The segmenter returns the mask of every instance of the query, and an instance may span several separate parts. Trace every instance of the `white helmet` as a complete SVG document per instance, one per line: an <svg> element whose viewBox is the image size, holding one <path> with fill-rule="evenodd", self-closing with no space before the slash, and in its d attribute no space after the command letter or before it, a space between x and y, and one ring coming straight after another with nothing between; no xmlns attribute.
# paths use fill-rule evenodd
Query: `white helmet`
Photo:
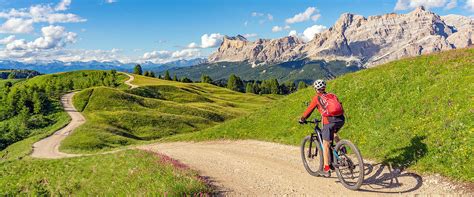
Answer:
<svg viewBox="0 0 474 197"><path fill-rule="evenodd" d="M319 90L325 88L326 88L326 84L324 80L320 79L316 80L313 84L313 87L317 90Z"/></svg>

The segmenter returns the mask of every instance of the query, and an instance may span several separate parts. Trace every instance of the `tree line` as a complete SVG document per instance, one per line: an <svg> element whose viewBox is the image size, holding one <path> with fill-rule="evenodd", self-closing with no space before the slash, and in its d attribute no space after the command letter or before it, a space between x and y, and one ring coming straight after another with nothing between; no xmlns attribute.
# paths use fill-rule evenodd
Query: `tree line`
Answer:
<svg viewBox="0 0 474 197"><path fill-rule="evenodd" d="M275 78L273 78L261 81L252 80L250 81L244 81L239 77L232 73L226 81L218 80L220 81L213 81L209 75L202 75L199 82L213 84L221 87L225 87L231 90L244 93L263 94L278 94L285 95L290 94L296 91L307 87L307 84L300 80L296 86L295 81L288 81L281 83ZM166 80L183 82L188 83L193 83L193 81L186 77L179 78L175 73L172 78L169 71L165 71L164 77L160 75L156 76L154 72L148 71L143 72L142 68L139 64L134 67L134 74L147 76L150 77L154 77Z"/></svg>

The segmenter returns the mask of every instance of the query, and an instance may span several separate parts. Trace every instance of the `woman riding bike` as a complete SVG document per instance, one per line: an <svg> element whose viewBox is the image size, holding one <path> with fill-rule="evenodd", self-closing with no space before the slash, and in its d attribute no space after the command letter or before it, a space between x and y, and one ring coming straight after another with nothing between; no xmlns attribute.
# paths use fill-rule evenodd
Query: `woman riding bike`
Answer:
<svg viewBox="0 0 474 197"><path fill-rule="evenodd" d="M338 100L337 96L331 93L326 93L326 84L324 80L320 79L314 82L313 86L316 90L316 94L313 98L310 104L300 119L298 123L305 123L307 118L311 115L313 111L317 108L319 112L322 116L323 127L322 132L323 144L324 166L323 171L319 173L321 176L330 177L330 169L331 169L329 165L330 161L330 146L333 140L339 142L339 138L336 133L342 128L345 122L344 111L342 107L342 103Z"/></svg>

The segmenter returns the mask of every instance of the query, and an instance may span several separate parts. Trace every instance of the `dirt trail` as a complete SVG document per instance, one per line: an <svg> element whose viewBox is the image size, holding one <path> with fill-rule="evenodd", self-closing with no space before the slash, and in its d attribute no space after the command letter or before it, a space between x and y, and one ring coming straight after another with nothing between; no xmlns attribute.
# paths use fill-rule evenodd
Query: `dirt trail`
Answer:
<svg viewBox="0 0 474 197"><path fill-rule="evenodd" d="M209 178L223 195L247 195L256 196L264 194L269 195L286 195L297 196L303 195L316 196L321 195L328 196L399 194L451 194L462 191L456 189L453 185L439 177L421 177L413 173L396 171L387 166L379 164L366 165L365 183L360 191L352 191L345 188L338 182L335 173L329 178L313 177L306 172L302 164L298 147L251 140L243 141L220 141L193 143L185 142L168 143L143 146L139 149L162 153L179 160L193 168L198 170L202 176Z"/></svg>
<svg viewBox="0 0 474 197"><path fill-rule="evenodd" d="M70 134L78 127L84 123L85 123L85 119L83 115L75 109L72 103L72 98L76 92L66 94L61 97L61 102L65 110L71 118L71 122L65 127L57 131L52 135L37 142L33 146L33 151L31 156L37 158L51 158L49 159L58 158L70 157L77 156L81 155L76 155L63 153L59 151L59 147L62 140L63 140Z"/></svg>
<svg viewBox="0 0 474 197"><path fill-rule="evenodd" d="M135 85L131 83L134 79L135 79L133 75L126 73L122 73L128 76L129 78L128 80L124 82L125 84L131 87L131 89L133 89L139 87L138 85Z"/></svg>
<svg viewBox="0 0 474 197"><path fill-rule="evenodd" d="M33 151L31 156L37 158L46 158L53 159L69 157L84 156L80 154L69 154L60 152L59 149L60 143L78 127L85 123L85 119L83 115L74 108L72 101L75 92L66 94L61 97L61 103L64 109L68 114L71 118L70 123L65 127L57 131L52 135L37 142L33 146ZM134 76L127 73L123 73L129 77L128 81L123 82L132 88L137 88L138 86L130 83L134 80Z"/></svg>

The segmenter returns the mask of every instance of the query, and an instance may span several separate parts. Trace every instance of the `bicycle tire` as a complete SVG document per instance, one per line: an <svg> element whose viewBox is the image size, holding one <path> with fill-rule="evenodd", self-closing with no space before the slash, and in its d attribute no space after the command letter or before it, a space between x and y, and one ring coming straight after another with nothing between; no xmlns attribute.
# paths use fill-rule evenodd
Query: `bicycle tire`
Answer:
<svg viewBox="0 0 474 197"><path fill-rule="evenodd" d="M307 136L302 140L301 147L301 155L304 167L309 174L313 176L320 176L319 171L322 170L323 164L323 154L321 149L320 148L320 143L316 140L312 139L311 136ZM312 143L311 148L311 156L314 160L308 160L310 156L310 155L306 153L309 153L309 143Z"/></svg>
<svg viewBox="0 0 474 197"><path fill-rule="evenodd" d="M351 163L349 168L354 167L354 168L359 167L359 172L354 174L358 174L357 180L352 184L344 178L342 173L341 172L340 166L335 167L336 175L337 173L338 178L343 185L345 187L351 190L358 190L361 186L363 184L364 178L364 164L362 156L358 148L351 142L347 140L341 140L336 144L335 148L336 152L341 153L341 148L344 147L349 148L350 152L349 154L341 154L340 157L344 157L344 159L348 159L350 161L346 163ZM354 162L352 158L357 159L358 163L354 164ZM352 172L353 169L349 170Z"/></svg>

